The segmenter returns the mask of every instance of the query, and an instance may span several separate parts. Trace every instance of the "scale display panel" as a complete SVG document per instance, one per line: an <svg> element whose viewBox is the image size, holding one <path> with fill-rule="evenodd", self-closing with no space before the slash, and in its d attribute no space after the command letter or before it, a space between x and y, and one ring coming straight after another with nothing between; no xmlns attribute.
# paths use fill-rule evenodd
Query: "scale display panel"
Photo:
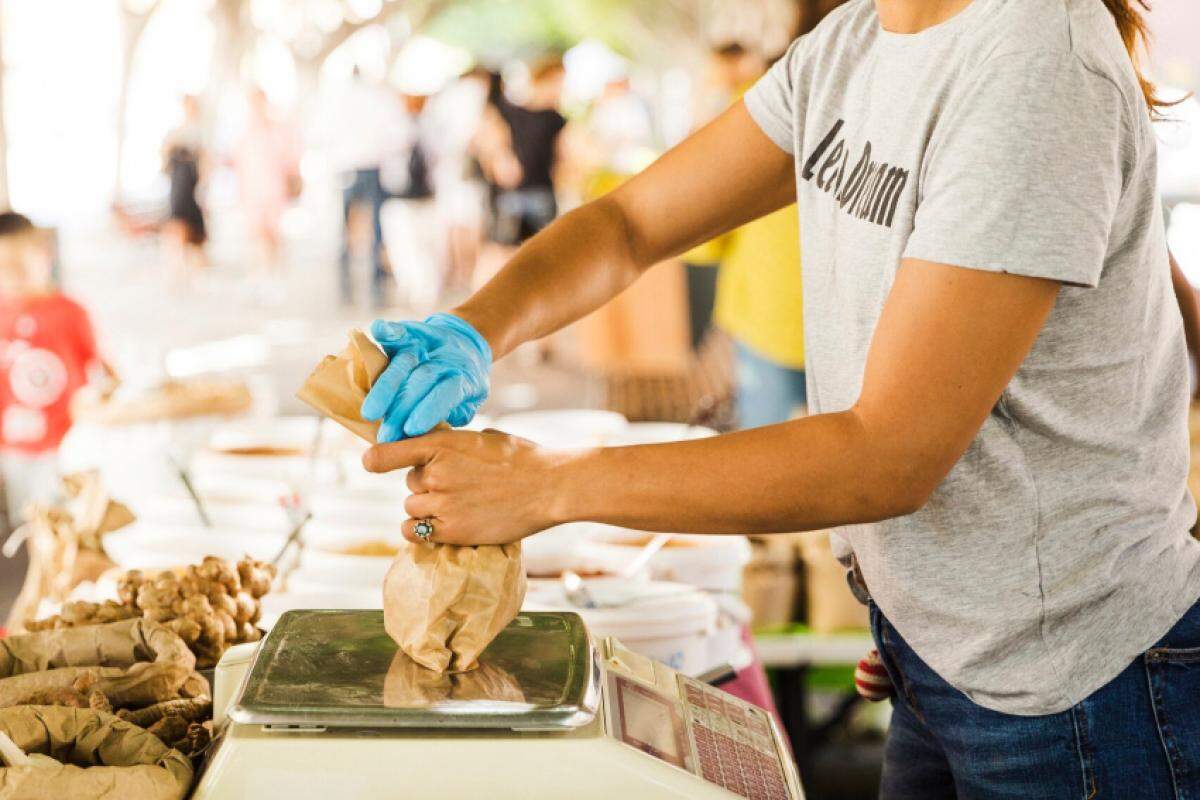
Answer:
<svg viewBox="0 0 1200 800"><path fill-rule="evenodd" d="M788 785L783 759L791 757L778 749L767 712L715 688L683 675L677 675L679 700L623 675L611 674L609 683L614 735L623 743L679 768L684 769L748 800L791 800L795 797Z"/></svg>
<svg viewBox="0 0 1200 800"><path fill-rule="evenodd" d="M304 727L416 727L546 729L577 727L594 719L599 699L598 672L592 647L580 617L571 613L520 613L483 652L479 666L465 673L440 673L425 669L402 653L385 631L381 610L304 610L285 613L260 645L230 717L240 723Z"/></svg>

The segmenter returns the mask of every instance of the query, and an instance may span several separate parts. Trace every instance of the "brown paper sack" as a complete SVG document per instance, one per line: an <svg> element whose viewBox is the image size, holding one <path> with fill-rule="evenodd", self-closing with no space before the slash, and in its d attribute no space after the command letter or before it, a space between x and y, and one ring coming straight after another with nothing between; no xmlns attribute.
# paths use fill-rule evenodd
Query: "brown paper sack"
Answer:
<svg viewBox="0 0 1200 800"><path fill-rule="evenodd" d="M361 405L372 385L388 365L388 358L376 344L361 330L353 330L350 334L350 342L342 353L336 356L326 356L312 372L296 394L297 398L370 443L374 445L380 422L366 422L360 415Z"/></svg>
<svg viewBox="0 0 1200 800"><path fill-rule="evenodd" d="M183 754L164 745L154 734L108 714L87 709L41 706L21 706L0 710L0 727L26 754L41 754L65 763L56 763L37 757L30 766L0 768L0 800L43 800L47 798L70 798L74 800L181 800L189 790L193 776L193 766Z"/></svg>
<svg viewBox="0 0 1200 800"><path fill-rule="evenodd" d="M438 671L464 671L473 668L484 649L518 613L526 592L526 581L519 544L466 547L409 542L398 554L384 580L384 602L385 628L404 653L426 668Z"/></svg>
<svg viewBox="0 0 1200 800"><path fill-rule="evenodd" d="M387 631L405 653L422 666L437 671L464 671L474 667L480 653L517 613L525 596L526 582L519 544L500 546L459 547L430 544L411 544L400 550L385 580L383 603ZM347 348L339 356L327 356L315 369L297 393L296 397L373 444L379 423L368 423L360 417L361 404L370 388L387 365L388 358L366 334L356 329Z"/></svg>
<svg viewBox="0 0 1200 800"><path fill-rule="evenodd" d="M495 702L525 703L525 695L514 677L505 670L490 663L483 663L478 668L465 673L446 673L433 671L420 665L402 651L397 651L385 679L382 702L386 707L397 708L423 707L447 701L489 700Z"/></svg>
<svg viewBox="0 0 1200 800"><path fill-rule="evenodd" d="M142 706L176 697L194 672L195 657L181 638L162 625L138 618L108 624L46 631L0 639L0 708L27 703L30 697L60 689L69 689L85 674L94 680L93 687L105 694L115 707Z"/></svg>

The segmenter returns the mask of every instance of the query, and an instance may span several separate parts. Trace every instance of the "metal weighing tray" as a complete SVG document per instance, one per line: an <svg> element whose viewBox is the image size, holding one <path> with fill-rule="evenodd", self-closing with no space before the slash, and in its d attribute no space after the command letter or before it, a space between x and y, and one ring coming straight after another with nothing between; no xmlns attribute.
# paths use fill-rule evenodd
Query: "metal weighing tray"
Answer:
<svg viewBox="0 0 1200 800"><path fill-rule="evenodd" d="M572 612L520 613L483 653L478 667L464 674L438 673L422 668L401 652L385 631L382 610L298 610L285 613L260 645L229 716L236 723L298 728L419 728L561 730L588 724L595 716L599 701L599 672L595 654L581 618Z"/></svg>

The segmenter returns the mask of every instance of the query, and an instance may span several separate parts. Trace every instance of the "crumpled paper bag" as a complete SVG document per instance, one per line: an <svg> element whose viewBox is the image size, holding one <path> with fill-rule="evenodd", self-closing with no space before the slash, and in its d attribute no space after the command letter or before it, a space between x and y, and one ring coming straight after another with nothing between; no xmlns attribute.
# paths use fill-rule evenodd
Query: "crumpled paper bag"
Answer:
<svg viewBox="0 0 1200 800"><path fill-rule="evenodd" d="M38 759L36 765L0 768L0 800L44 800L48 798L70 798L74 800L181 800L189 790L193 777L193 766L184 755L164 745L155 735L106 713L85 709L44 706L20 706L0 710L0 726L25 753L46 755L65 763L55 764Z"/></svg>
<svg viewBox="0 0 1200 800"><path fill-rule="evenodd" d="M138 618L108 624L44 631L0 639L0 708L23 704L34 693L71 688L79 678L88 675L95 679L93 687L105 694L115 707L142 706L176 697L193 673L196 658L181 638L161 624Z"/></svg>
<svg viewBox="0 0 1200 800"><path fill-rule="evenodd" d="M20 631L25 621L36 613L44 599L62 603L79 583L96 580L115 565L102 550L102 535L132 523L134 516L128 507L111 499L95 471L70 474L62 478L62 489L68 501L59 506L33 504L29 510L29 519L5 545L6 553L24 541L29 553L30 561L21 591L11 607L6 626L9 631Z"/></svg>
<svg viewBox="0 0 1200 800"><path fill-rule="evenodd" d="M423 543L407 543L394 560L385 578L383 603L386 630L403 652L430 670L462 672L473 668L483 650L517 614L524 599L527 585L519 543L464 547Z"/></svg>
<svg viewBox="0 0 1200 800"><path fill-rule="evenodd" d="M422 543L409 544L398 553L385 580L383 601L386 630L404 652L421 665L434 671L464 671L473 668L480 653L519 611L527 587L519 544L466 547ZM373 383L387 366L388 358L364 332L355 330L346 349L339 356L327 356L315 369L297 393L299 399L373 444L379 425L361 419L361 404Z"/></svg>
<svg viewBox="0 0 1200 800"><path fill-rule="evenodd" d="M388 365L388 358L368 335L357 329L350 332L350 342L338 356L326 356L316 367L298 391L295 397L370 443L375 444L380 423L365 421L360 414L361 405L371 386Z"/></svg>
<svg viewBox="0 0 1200 800"><path fill-rule="evenodd" d="M63 493L68 499L67 506L71 514L81 547L102 551L102 535L120 529L135 521L135 516L127 506L112 499L102 481L98 471L92 470L62 476Z"/></svg>
<svg viewBox="0 0 1200 800"><path fill-rule="evenodd" d="M490 663L481 663L478 668L465 673L446 673L429 670L401 651L397 651L385 677L383 693L383 706L394 708L424 707L446 701L486 700L500 702L525 703L525 695L515 678L505 670Z"/></svg>

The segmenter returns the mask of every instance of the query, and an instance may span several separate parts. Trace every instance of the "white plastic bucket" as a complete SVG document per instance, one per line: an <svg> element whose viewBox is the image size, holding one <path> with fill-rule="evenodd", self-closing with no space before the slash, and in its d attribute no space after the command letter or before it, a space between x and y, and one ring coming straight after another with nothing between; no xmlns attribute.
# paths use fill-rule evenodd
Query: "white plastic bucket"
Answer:
<svg viewBox="0 0 1200 800"><path fill-rule="evenodd" d="M705 593L680 584L641 581L618 578L598 578L585 581L586 588L599 603L622 603L617 607L589 609L576 607L566 599L561 583L556 580L531 580L523 608L530 611L572 611L580 614L593 638L614 636L632 650L687 674L698 675L713 667L710 639L717 621L717 604Z"/></svg>
<svg viewBox="0 0 1200 800"><path fill-rule="evenodd" d="M624 416L616 412L592 409L568 409L564 410L545 410L522 412L506 415L496 420L495 427L502 431L534 442L545 447L555 449L569 449L605 445L620 435L630 425Z"/></svg>
<svg viewBox="0 0 1200 800"><path fill-rule="evenodd" d="M742 581L742 572L751 555L748 541L743 536L713 536L678 534L650 559L648 569L655 580L673 581L712 591L740 593ZM654 534L614 529L600 538L594 538L579 545L581 558L598 569L618 573L638 556L641 549Z"/></svg>

